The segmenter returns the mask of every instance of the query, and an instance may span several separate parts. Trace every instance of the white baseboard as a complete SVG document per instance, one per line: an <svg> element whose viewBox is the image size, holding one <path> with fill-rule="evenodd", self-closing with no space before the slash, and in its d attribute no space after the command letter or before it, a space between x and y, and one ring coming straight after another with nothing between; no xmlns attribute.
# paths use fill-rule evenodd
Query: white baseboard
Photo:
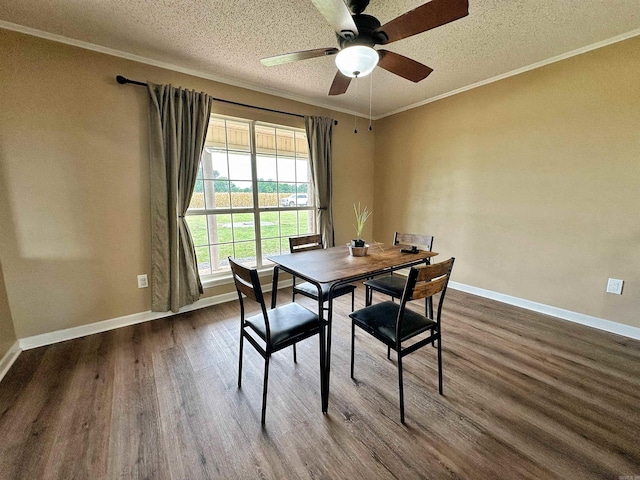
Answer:
<svg viewBox="0 0 640 480"><path fill-rule="evenodd" d="M146 311L90 324L23 338L18 341L0 362L0 379L16 359L21 350L26 350L106 331L174 315L174 312L156 312ZM539 303L452 281L448 283L450 288L555 317L631 338L640 340L640 328L630 326L599 318ZM236 291L225 294L204 298L181 309L180 313L198 309L235 300L237 296ZM291 286L291 279L279 283L279 288ZM271 291L271 284L263 286L265 292Z"/></svg>
<svg viewBox="0 0 640 480"><path fill-rule="evenodd" d="M89 335L162 318L175 315L175 312L158 312L146 311L125 316L47 333L19 339L19 345L21 350L26 350L56 343ZM232 301L237 299L237 293L234 291L224 294L203 298L191 304L181 308L179 313L187 312L206 307L227 302ZM279 283L279 288L289 287L292 283L292 280L286 280ZM270 283L263 286L263 291L268 292L272 290L272 286Z"/></svg>
<svg viewBox="0 0 640 480"><path fill-rule="evenodd" d="M452 281L448 284L450 288L494 300L558 318L631 338L640 340L640 328L635 327L592 316L571 311L535 302L520 298L460 283Z"/></svg>
<svg viewBox="0 0 640 480"><path fill-rule="evenodd" d="M21 349L17 340L5 354L0 360L0 382L2 380L11 367L18 357L22 350Z"/></svg>

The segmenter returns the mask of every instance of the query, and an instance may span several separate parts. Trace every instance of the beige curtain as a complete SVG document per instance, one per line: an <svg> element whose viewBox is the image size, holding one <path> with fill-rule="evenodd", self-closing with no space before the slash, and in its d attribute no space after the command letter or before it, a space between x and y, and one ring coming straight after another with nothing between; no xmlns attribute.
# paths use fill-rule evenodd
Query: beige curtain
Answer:
<svg viewBox="0 0 640 480"><path fill-rule="evenodd" d="M316 219L318 231L322 236L323 242L326 247L333 247L335 244L332 208L332 175L331 171L332 155L332 131L335 120L325 117L305 116L305 126L309 149L309 158L311 166L311 174L316 198L317 214Z"/></svg>
<svg viewBox="0 0 640 480"><path fill-rule="evenodd" d="M148 89L150 100L150 173L152 258L151 279L152 311L178 311L180 307L195 302L203 291L198 271L193 241L184 216L187 210L194 187L201 155L204 146L211 108L211 99L207 94L176 88L170 85L155 85L149 82Z"/></svg>

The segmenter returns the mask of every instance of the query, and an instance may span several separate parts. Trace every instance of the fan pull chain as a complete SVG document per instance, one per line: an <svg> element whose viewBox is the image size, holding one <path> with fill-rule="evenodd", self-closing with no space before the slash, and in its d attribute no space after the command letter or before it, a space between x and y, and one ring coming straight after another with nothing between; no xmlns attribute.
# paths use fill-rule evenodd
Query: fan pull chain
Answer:
<svg viewBox="0 0 640 480"><path fill-rule="evenodd" d="M356 134L358 133L357 128L357 117L358 116L354 115L354 134ZM355 78L354 87L354 89L357 93L358 81L358 77L357 75L353 78Z"/></svg>
<svg viewBox="0 0 640 480"><path fill-rule="evenodd" d="M372 132L372 114L371 116L372 108L372 87L373 81L372 83L373 72L371 72L370 77L370 82L369 103L369 125L368 130Z"/></svg>

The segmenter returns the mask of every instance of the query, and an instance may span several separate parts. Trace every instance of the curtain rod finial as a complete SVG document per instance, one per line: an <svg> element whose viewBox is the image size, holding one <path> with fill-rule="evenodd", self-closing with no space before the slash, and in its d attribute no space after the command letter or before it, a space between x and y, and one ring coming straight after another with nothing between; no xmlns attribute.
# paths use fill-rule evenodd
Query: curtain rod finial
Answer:
<svg viewBox="0 0 640 480"><path fill-rule="evenodd" d="M144 82L134 81L136 80L131 80L121 75L117 75L116 77L116 81L120 84L124 85L125 84L131 84L143 86L147 86L148 84Z"/></svg>

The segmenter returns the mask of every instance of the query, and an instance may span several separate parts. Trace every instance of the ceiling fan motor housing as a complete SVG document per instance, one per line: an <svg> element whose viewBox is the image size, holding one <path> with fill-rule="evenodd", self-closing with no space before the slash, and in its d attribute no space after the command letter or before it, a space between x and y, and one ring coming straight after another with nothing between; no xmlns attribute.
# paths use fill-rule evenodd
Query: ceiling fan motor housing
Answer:
<svg viewBox="0 0 640 480"><path fill-rule="evenodd" d="M348 0L348 5L349 9L353 15L356 15L361 13L365 10L369 3L369 0Z"/></svg>
<svg viewBox="0 0 640 480"><path fill-rule="evenodd" d="M364 14L360 14L352 16L358 30L356 37L346 37L336 34L339 45L341 49L355 45L363 45L371 47L377 44L382 44L386 43L386 35L381 31L376 31L381 25L380 21L376 18L372 16Z"/></svg>

